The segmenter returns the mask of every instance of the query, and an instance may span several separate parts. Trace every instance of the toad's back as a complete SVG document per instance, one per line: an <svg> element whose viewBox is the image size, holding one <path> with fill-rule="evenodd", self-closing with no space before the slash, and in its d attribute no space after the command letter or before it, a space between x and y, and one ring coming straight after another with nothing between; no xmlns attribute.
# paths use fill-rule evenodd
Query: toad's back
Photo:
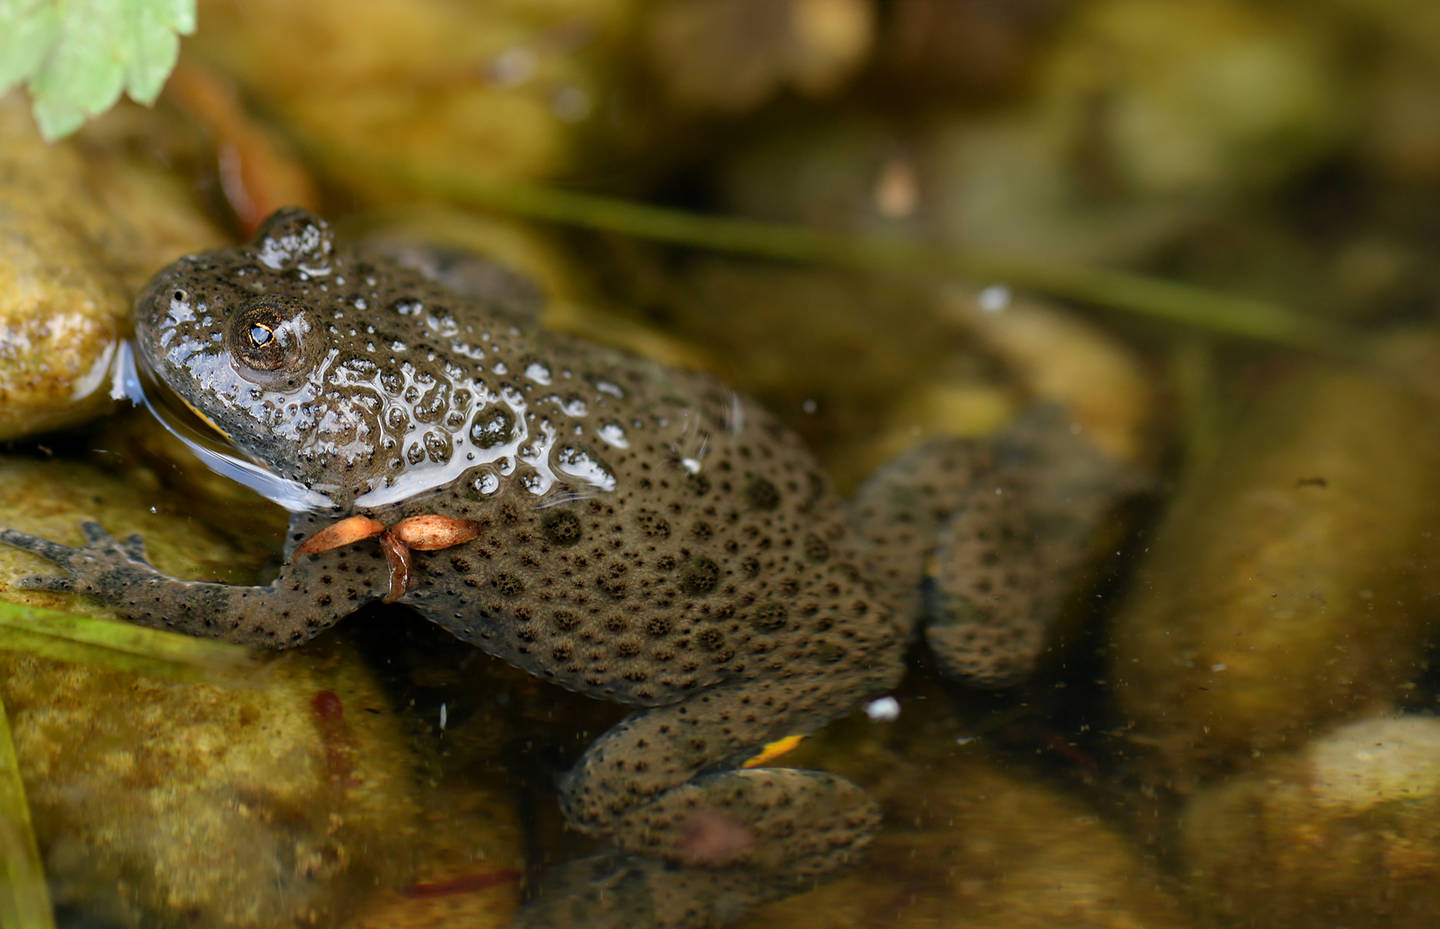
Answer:
<svg viewBox="0 0 1440 929"><path fill-rule="evenodd" d="M512 474L483 468L450 486L447 511L477 521L481 537L460 554L434 553L421 584L408 598L438 622L506 659L575 689L628 702L665 703L720 679L835 673L881 661L891 662L895 631L860 579L842 514L814 462L795 436L767 414L706 377L678 372L579 342L534 335L528 346L553 380L544 385L515 378L498 388L522 399L516 418L535 446L521 451ZM404 504L406 514L435 508L433 497Z"/></svg>

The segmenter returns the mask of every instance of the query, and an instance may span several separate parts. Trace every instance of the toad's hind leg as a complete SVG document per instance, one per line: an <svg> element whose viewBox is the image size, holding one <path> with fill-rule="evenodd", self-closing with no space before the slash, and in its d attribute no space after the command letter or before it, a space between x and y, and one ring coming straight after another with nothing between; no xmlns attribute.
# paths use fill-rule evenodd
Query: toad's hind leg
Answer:
<svg viewBox="0 0 1440 929"><path fill-rule="evenodd" d="M561 787L567 820L580 830L609 839L621 851L607 860L573 864L551 880L520 921L528 929L574 925L695 929L727 923L749 906L797 892L853 863L880 823L878 809L857 785L826 772L742 765L788 737L806 733L848 709L858 697L888 684L891 673L877 669L875 677L850 678L850 687L837 687L834 678L807 677L723 685L674 705L637 713L607 733L588 751Z"/></svg>

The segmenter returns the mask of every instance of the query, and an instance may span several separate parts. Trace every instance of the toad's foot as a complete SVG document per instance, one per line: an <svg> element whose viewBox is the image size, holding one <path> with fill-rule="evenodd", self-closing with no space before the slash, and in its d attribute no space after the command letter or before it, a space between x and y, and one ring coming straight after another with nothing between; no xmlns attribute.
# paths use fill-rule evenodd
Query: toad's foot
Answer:
<svg viewBox="0 0 1440 929"><path fill-rule="evenodd" d="M826 772L742 766L793 734L810 731L850 706L860 695L888 685L893 672L877 670L873 676L858 672L840 687L834 679L804 676L781 680L736 682L702 692L681 703L637 713L607 733L586 754L561 786L567 818L579 830L609 838L621 851L606 863L577 863L559 871L523 915L519 924L530 929L570 926L632 926L659 929L701 929L729 922L747 907L805 889L855 862L879 825L879 810L857 785Z"/></svg>
<svg viewBox="0 0 1440 929"><path fill-rule="evenodd" d="M150 576L164 577L150 565L142 538L137 533L117 541L97 523L85 520L80 526L87 543L81 547L70 547L19 531L7 529L0 530L0 542L29 552L57 564L66 571L66 575L32 575L19 578L15 583L19 588L60 592L78 592L103 600L102 591L118 589L126 584L126 578Z"/></svg>
<svg viewBox="0 0 1440 929"><path fill-rule="evenodd" d="M824 772L770 769L718 774L680 789L670 808L670 821L648 831L656 847L672 847L686 863L623 853L573 861L548 872L537 896L522 909L514 929L693 929L731 924L752 907L802 891L854 860L880 822L877 808L856 785ZM803 844L800 858L780 860Z"/></svg>
<svg viewBox="0 0 1440 929"><path fill-rule="evenodd" d="M933 657L946 673L973 686L996 687L1016 683L1031 673L1051 640L1085 601L1083 595L1108 564L1113 516L1121 503L1144 487L1131 468L1099 452L1056 408L1040 407L1024 415L1007 432L987 440L950 438L930 440L884 466L860 489L851 505L852 523L868 544L881 596L898 618L916 617Z"/></svg>
<svg viewBox="0 0 1440 929"><path fill-rule="evenodd" d="M658 929L706 924L709 918L716 922L729 922L750 906L763 902L726 885L733 875L725 871L710 872L693 869L677 869L655 859L625 855L608 855L571 861L548 872L537 896L520 911L511 929L629 929L633 927L654 927ZM710 912L700 912L703 905Z"/></svg>
<svg viewBox="0 0 1440 929"><path fill-rule="evenodd" d="M178 579L165 574L149 564L142 539L136 534L118 541L95 522L81 523L85 544L72 547L16 530L0 529L0 542L31 553L61 567L64 575L21 577L15 585L24 589L78 593L122 612L128 619L146 626L263 647L287 647L303 642L386 589L384 563L377 553L369 558L356 552L347 556L329 555L325 565L286 566L270 586L239 586ZM302 593L313 589L307 575L323 571L346 584L344 597Z"/></svg>

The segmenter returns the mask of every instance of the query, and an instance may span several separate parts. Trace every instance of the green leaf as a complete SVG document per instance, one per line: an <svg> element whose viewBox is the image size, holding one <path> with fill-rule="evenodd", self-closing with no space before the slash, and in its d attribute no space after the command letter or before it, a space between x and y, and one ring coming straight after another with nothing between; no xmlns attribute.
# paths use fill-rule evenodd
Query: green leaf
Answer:
<svg viewBox="0 0 1440 929"><path fill-rule="evenodd" d="M0 704L0 863L0 926L17 929L54 929L55 924L42 864L32 826L19 766L3 704Z"/></svg>
<svg viewBox="0 0 1440 929"><path fill-rule="evenodd" d="M13 650L48 658L167 678L241 687L255 682L261 664L254 652L241 646L113 621L22 605L0 599L0 651Z"/></svg>
<svg viewBox="0 0 1440 929"><path fill-rule="evenodd" d="M36 120L45 139L53 141L77 129L85 120L110 108L124 91L139 103L152 104L173 68L178 54L178 34L188 34L195 29L195 0L0 0L0 94L23 80L31 93Z"/></svg>
<svg viewBox="0 0 1440 929"><path fill-rule="evenodd" d="M0 0L0 93L30 76L38 70L48 49L53 46L59 31L59 15L52 0Z"/></svg>

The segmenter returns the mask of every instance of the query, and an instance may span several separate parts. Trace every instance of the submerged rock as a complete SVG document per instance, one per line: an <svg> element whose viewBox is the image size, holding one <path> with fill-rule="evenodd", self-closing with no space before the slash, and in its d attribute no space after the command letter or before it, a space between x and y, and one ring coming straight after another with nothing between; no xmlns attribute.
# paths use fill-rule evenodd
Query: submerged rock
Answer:
<svg viewBox="0 0 1440 929"><path fill-rule="evenodd" d="M453 3L442 0L375 0L361 5L338 0L256 0L240 6L215 0L199 5L200 29L182 50L182 61L221 69L304 143L326 145L328 178L374 200L414 204L415 195L389 179L397 162L431 171L476 175L496 181L539 179L560 173L580 163L577 135L601 122L609 79L596 65L609 57L631 14L632 0L568 0L562 3Z"/></svg>
<svg viewBox="0 0 1440 929"><path fill-rule="evenodd" d="M1393 702L1406 684L1422 673L1426 636L1433 627L1435 528L1440 522L1440 437L1431 406L1398 381L1364 369L1312 366L1290 370L1262 384L1241 421L1222 441L1215 454L1181 479L1181 485L1145 556L1128 601L1113 623L1112 678L1121 708L1135 724L1134 736L1154 746L1161 770L1179 789L1256 754L1303 741L1313 730Z"/></svg>
<svg viewBox="0 0 1440 929"><path fill-rule="evenodd" d="M1440 910L1440 720L1426 717L1379 717L1352 722L1313 741L1298 752L1269 759L1255 771L1210 787L1193 796L1180 820L1181 851L1192 898L1218 925L1235 929L1278 926L1296 929L1381 925L1394 929L1432 927Z"/></svg>
<svg viewBox="0 0 1440 929"><path fill-rule="evenodd" d="M408 746L387 701L354 652L330 638L328 644L280 656L247 681L212 684L170 680L10 653L0 654L0 691L8 712L44 865L56 905L118 927L260 927L333 925L380 887L399 886L408 878L417 822ZM77 463L0 460L0 524L60 539L75 538L81 518L95 518L118 536L141 530L156 564L189 576L218 574L246 558L218 534L152 510L166 499L154 488L141 490ZM92 605L65 595L14 589L14 578L54 567L8 546L0 550L0 585L6 600L100 614Z"/></svg>
<svg viewBox="0 0 1440 929"><path fill-rule="evenodd" d="M785 761L834 770L861 783L881 802L886 823L857 871L813 891L757 910L741 924L746 929L769 927L855 929L882 926L898 929L1025 929L1061 925L1083 929L1181 929L1189 924L1157 873L1123 837L1086 806L1028 774L1011 769L946 719L921 720L908 714L925 712L923 702L906 703L899 723L838 726Z"/></svg>
<svg viewBox="0 0 1440 929"><path fill-rule="evenodd" d="M380 887L398 884L409 871L410 841L416 825L403 741L389 707L350 651L337 648L286 657L268 666L260 680L245 688L174 682L23 656L1 658L4 694L52 897L59 906L121 926L258 927L329 925Z"/></svg>
<svg viewBox="0 0 1440 929"><path fill-rule="evenodd" d="M124 152L114 129L133 115L133 109L121 108L62 144L46 145L33 125L21 96L0 97L0 440L82 423L110 406L108 367L117 343L128 329L132 294L156 268L182 250L218 244L223 238L196 208L184 180Z"/></svg>
<svg viewBox="0 0 1440 929"><path fill-rule="evenodd" d="M808 97L821 97L837 89L866 61L874 36L876 14L868 0L659 0L642 20L642 48L650 62L659 90L672 106L683 110L739 113L754 109L788 88Z"/></svg>

